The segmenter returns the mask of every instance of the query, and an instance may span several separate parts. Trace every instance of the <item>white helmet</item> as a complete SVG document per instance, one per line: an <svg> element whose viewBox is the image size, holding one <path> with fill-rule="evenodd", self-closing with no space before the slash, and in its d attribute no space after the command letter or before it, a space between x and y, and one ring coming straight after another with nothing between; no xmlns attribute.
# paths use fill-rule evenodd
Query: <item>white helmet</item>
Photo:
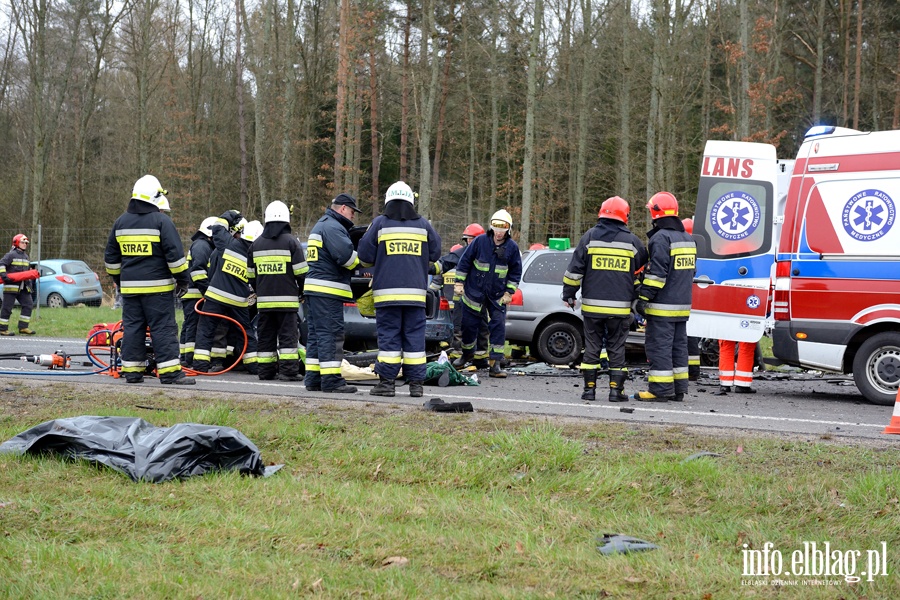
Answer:
<svg viewBox="0 0 900 600"><path fill-rule="evenodd" d="M245 224L241 232L241 239L252 242L256 240L262 233L264 228L262 224L257 219Z"/></svg>
<svg viewBox="0 0 900 600"><path fill-rule="evenodd" d="M199 232L211 237L212 235L211 227L216 224L219 220L215 217L208 217L203 220L198 229Z"/></svg>
<svg viewBox="0 0 900 600"><path fill-rule="evenodd" d="M405 200L412 204L414 203L415 195L409 185L402 181L398 181L390 186L386 192L385 201L386 202L397 199Z"/></svg>
<svg viewBox="0 0 900 600"><path fill-rule="evenodd" d="M490 221L490 225L491 229L510 230L512 223L512 218L509 212L504 209L500 209L493 214ZM501 225L505 222L505 227Z"/></svg>
<svg viewBox="0 0 900 600"><path fill-rule="evenodd" d="M273 201L265 208L265 223L267 224L271 222L283 222L290 223L290 212L286 204L281 201Z"/></svg>
<svg viewBox="0 0 900 600"><path fill-rule="evenodd" d="M163 189L159 181L155 176L149 175L145 175L136 181L133 188L132 199L137 199L152 204L161 210L167 211L170 210L169 202L166 197L167 191Z"/></svg>

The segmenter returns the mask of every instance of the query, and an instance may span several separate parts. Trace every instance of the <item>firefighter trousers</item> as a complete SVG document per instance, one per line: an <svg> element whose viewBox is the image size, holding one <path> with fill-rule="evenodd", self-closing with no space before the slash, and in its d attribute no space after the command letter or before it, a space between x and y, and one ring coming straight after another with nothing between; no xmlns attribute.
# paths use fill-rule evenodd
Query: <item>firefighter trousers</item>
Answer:
<svg viewBox="0 0 900 600"><path fill-rule="evenodd" d="M425 306L379 306L375 313L375 323L378 328L378 359L375 364L375 373L386 379L394 380L400 372L400 367L403 366L403 376L409 381L425 381Z"/></svg>
<svg viewBox="0 0 900 600"><path fill-rule="evenodd" d="M663 318L648 316L645 337L645 350L650 365L648 391L658 397L670 397L676 394L688 393L688 351L686 321L679 321Z"/></svg>
<svg viewBox="0 0 900 600"><path fill-rule="evenodd" d="M297 376L299 372L299 340L298 317L296 310L259 310L258 325L258 351L259 379L273 379L277 373L286 376Z"/></svg>
<svg viewBox="0 0 900 600"><path fill-rule="evenodd" d="M18 292L3 292L2 307L0 310L0 331L7 331L9 322L15 302L18 300L21 308L18 324L18 329L24 329L29 327L33 305L33 299L31 293L24 285Z"/></svg>
<svg viewBox="0 0 900 600"><path fill-rule="evenodd" d="M230 323L214 315L223 315L235 320L246 333L247 337L247 343L242 360L248 371L254 375L257 371L257 339L255 331L251 323L247 307L240 307L226 304L207 298L200 309L212 315L200 315L195 343L193 369L202 372L208 372L210 367L211 355L218 328L223 321ZM243 335L240 335L240 345L235 349L238 354L243 346Z"/></svg>
<svg viewBox="0 0 900 600"><path fill-rule="evenodd" d="M314 390L332 390L345 386L346 382L341 374L341 365L343 358L344 332L343 305L344 300L340 298L311 295L306 295L305 299L309 309L307 314L308 336L306 362L305 387Z"/></svg>
<svg viewBox="0 0 900 600"><path fill-rule="evenodd" d="M625 364L625 345L632 320L631 314L623 317L600 317L586 316L584 321L585 350L581 370L602 369L601 361L604 357L603 349L605 341L606 355L610 372L615 371L626 372Z"/></svg>
<svg viewBox="0 0 900 600"><path fill-rule="evenodd" d="M195 310L198 299L195 298L191 299L182 299L182 303L183 321L180 336L180 348L181 360L183 364L188 365L192 364L197 328L199 317Z"/></svg>
<svg viewBox="0 0 900 600"><path fill-rule="evenodd" d="M123 333L121 351L122 367L121 371L127 380L137 378L143 374L147 365L146 341L148 327L158 375L160 381L173 381L182 377L179 353L178 330L176 321L173 292L157 294L145 294L123 295L122 320Z"/></svg>
<svg viewBox="0 0 900 600"><path fill-rule="evenodd" d="M461 339L463 352L474 351L479 331L485 321L487 321L490 345L489 354L490 359L499 360L504 359L506 307L495 305L487 301L478 312L463 302L462 331Z"/></svg>
<svg viewBox="0 0 900 600"><path fill-rule="evenodd" d="M701 371L700 344L700 337L688 336L688 354L689 380L694 381L698 379Z"/></svg>
<svg viewBox="0 0 900 600"><path fill-rule="evenodd" d="M460 299L454 303L454 306L451 310L451 316L453 323L453 337L451 345L451 350L458 355L462 348L462 317L464 309L464 304ZM489 321L487 315L487 311L482 311L482 324L479 329L476 341L474 360L486 359L489 357L490 335L488 325Z"/></svg>

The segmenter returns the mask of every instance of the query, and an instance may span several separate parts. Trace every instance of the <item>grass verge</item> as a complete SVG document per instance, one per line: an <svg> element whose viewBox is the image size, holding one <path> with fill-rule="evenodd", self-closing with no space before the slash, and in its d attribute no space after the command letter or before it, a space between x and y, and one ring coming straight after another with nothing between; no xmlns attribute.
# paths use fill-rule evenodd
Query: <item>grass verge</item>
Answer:
<svg viewBox="0 0 900 600"><path fill-rule="evenodd" d="M47 419L85 414L140 416L159 426L195 421L238 428L259 446L267 463L285 463L285 469L267 480L222 473L159 485L135 483L108 469L50 458L0 456L0 598L279 598L296 596L398 598L900 598L896 554L900 549L899 450L759 437L715 437L677 427L651 428L601 422L506 417L485 413L442 415L395 405L226 398L214 401L192 392L86 390L62 383L39 386L7 378L0 381L0 440ZM785 555L785 568L804 541L830 544L832 549L861 551L859 573L868 549L887 547L889 576L848 585L842 577L781 577L797 584L772 585L773 577L742 577L744 545L759 550L769 541ZM605 557L596 551L598 534L625 533L660 545L659 551ZM723 456L684 461L698 451L715 451ZM809 585L811 579L832 581L834 585Z"/></svg>
<svg viewBox="0 0 900 600"><path fill-rule="evenodd" d="M108 323L112 325L121 320L121 309L116 309L104 306L98 307L90 307L81 305L64 308L55 308L41 307L39 313L32 316L31 327L42 337L85 338L96 323ZM11 329L16 329L18 323L19 309L17 305L10 319ZM183 318L181 309L176 309L176 320L180 328Z"/></svg>

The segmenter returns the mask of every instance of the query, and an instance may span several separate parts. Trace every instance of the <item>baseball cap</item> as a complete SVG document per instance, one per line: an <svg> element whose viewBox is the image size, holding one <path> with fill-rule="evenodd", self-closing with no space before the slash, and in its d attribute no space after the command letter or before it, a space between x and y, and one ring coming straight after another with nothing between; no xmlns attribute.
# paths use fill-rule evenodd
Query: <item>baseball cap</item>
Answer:
<svg viewBox="0 0 900 600"><path fill-rule="evenodd" d="M355 198L348 194L342 193L335 198L332 203L336 205L344 205L348 206L357 212L361 212L357 205Z"/></svg>

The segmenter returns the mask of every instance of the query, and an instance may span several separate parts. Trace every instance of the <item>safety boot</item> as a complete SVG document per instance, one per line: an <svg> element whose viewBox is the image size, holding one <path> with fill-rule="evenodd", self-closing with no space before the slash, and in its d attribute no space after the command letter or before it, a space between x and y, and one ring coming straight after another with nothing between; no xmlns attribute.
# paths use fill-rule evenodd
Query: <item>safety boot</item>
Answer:
<svg viewBox="0 0 900 600"><path fill-rule="evenodd" d="M626 376L625 372L613 372L610 374L608 402L627 402L629 397L624 394L624 383Z"/></svg>
<svg viewBox="0 0 900 600"><path fill-rule="evenodd" d="M25 335L36 335L36 332L27 327L19 329L19 333Z"/></svg>
<svg viewBox="0 0 900 600"><path fill-rule="evenodd" d="M501 361L494 359L489 360L490 365L489 372L489 377L496 378L507 378L507 372L501 369L500 362Z"/></svg>
<svg viewBox="0 0 900 600"><path fill-rule="evenodd" d="M379 376L379 383L369 391L371 396L394 397L395 395L395 382L393 379L389 379Z"/></svg>
<svg viewBox="0 0 900 600"><path fill-rule="evenodd" d="M192 378L188 378L183 372L179 372L175 377L170 379L160 380L160 383L164 385L196 385L196 380Z"/></svg>
<svg viewBox="0 0 900 600"><path fill-rule="evenodd" d="M464 350L460 356L460 357L453 361L452 365L458 370L464 368L468 363L474 359L474 348L469 350Z"/></svg>
<svg viewBox="0 0 900 600"><path fill-rule="evenodd" d="M720 385L718 389L714 392L713 391L712 395L719 396L726 396L730 390L730 386L728 386Z"/></svg>
<svg viewBox="0 0 900 600"><path fill-rule="evenodd" d="M348 385L345 381L341 386L335 388L329 389L322 388L321 391L325 393L340 393L351 394L356 393L357 389L355 386Z"/></svg>
<svg viewBox="0 0 900 600"><path fill-rule="evenodd" d="M477 358L473 360L472 364L475 368L480 370L489 368L490 364L489 360L485 358Z"/></svg>
<svg viewBox="0 0 900 600"><path fill-rule="evenodd" d="M743 394L755 394L756 390L751 387L739 386L734 386L734 393Z"/></svg>
<svg viewBox="0 0 900 600"><path fill-rule="evenodd" d="M0 336L6 336L8 337L15 336L15 333L6 329L2 329L4 330L0 330Z"/></svg>
<svg viewBox="0 0 900 600"><path fill-rule="evenodd" d="M666 402L675 397L658 396L648 391L641 391L629 397L632 399L640 401L662 403Z"/></svg>
<svg viewBox="0 0 900 600"><path fill-rule="evenodd" d="M424 395L424 391L423 387L424 383L423 381L409 381L409 391L411 397L421 397Z"/></svg>
<svg viewBox="0 0 900 600"><path fill-rule="evenodd" d="M582 400L591 401L596 401L596 385L597 373L596 369L586 369L583 371L584 385L584 390L581 397Z"/></svg>

